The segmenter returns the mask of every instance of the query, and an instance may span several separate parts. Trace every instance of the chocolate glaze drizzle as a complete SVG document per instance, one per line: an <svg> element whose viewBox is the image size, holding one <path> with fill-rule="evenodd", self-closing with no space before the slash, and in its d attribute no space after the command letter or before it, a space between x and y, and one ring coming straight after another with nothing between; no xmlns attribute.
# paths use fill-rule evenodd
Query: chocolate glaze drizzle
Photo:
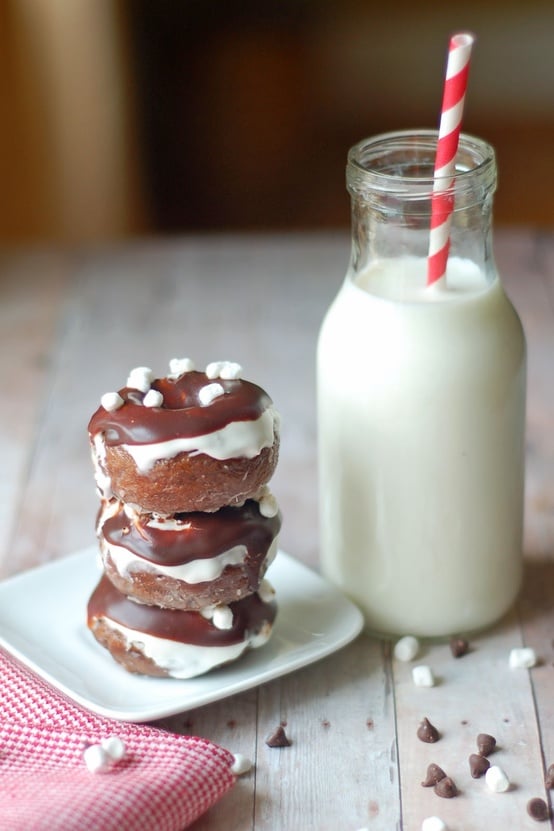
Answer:
<svg viewBox="0 0 554 831"><path fill-rule="evenodd" d="M108 517L101 529L101 534L109 544L123 547L140 558L162 565L173 566L182 565L198 559L209 559L225 552L238 545L244 545L249 555L266 554L281 526L281 514L271 518L263 517L256 502L250 499L241 507L225 507L214 513L193 512L184 514L175 514L167 529L147 525L147 517L141 516L136 523L121 509L116 515ZM180 523L177 529L173 524L174 519ZM161 518L157 522L163 525L165 519Z"/></svg>
<svg viewBox="0 0 554 831"><path fill-rule="evenodd" d="M210 405L202 406L197 395L201 388L215 381L209 379L204 372L192 371L185 373L176 379L167 378L155 379L150 386L163 394L163 405L159 407L146 407L142 404L145 394L138 390L126 387L118 391L125 403L112 413L100 406L91 417L88 427L91 437L99 433L104 433L106 443L111 446L123 444L137 445L156 443L178 438L189 438L210 433L223 428L231 422L257 420L273 401L261 387L241 379L225 380L217 378L215 382L223 386L224 394L214 399Z"/></svg>
<svg viewBox="0 0 554 831"><path fill-rule="evenodd" d="M233 624L231 630L219 630L199 612L168 609L136 603L119 592L104 574L88 602L88 626L92 627L95 620L105 618L128 628L157 637L178 642L200 646L211 647L231 645L242 642L251 634L257 634L266 622L273 623L276 615L276 603L264 603L256 593L230 604L233 614Z"/></svg>

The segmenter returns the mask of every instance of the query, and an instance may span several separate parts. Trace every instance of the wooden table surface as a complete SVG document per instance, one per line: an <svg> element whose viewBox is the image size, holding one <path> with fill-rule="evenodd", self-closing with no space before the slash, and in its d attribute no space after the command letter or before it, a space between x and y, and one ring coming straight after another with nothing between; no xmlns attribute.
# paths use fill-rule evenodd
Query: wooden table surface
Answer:
<svg viewBox="0 0 554 831"><path fill-rule="evenodd" d="M256 689L160 722L168 730L205 736L251 758L255 766L220 803L194 825L194 831L295 831L420 830L423 817L439 815L452 831L485 831L553 827L552 820L538 824L526 814L526 803L533 796L545 797L544 770L554 759L554 235L509 228L495 234L496 255L504 283L524 322L529 352L527 464L524 589L517 607L498 626L472 639L470 653L455 661L447 645L426 646L419 659L432 667L440 683L431 689L416 688L411 681L411 666L392 659L389 646L362 636L335 655ZM272 484L284 514L281 547L310 566L318 567L314 354L318 325L345 272L349 243L347 235L210 236L140 241L97 250L6 252L0 257L0 379L1 383L0 576L5 577L93 545L96 501L85 427L103 392L121 387L130 367L146 364L163 373L170 357L189 355L200 365L220 357L241 362L248 376L268 389L283 417L281 460ZM494 734L499 744L492 760L506 771L513 785L507 793L495 794L469 775L468 758L479 732ZM429 762L440 764L457 784L460 795L447 801L419 785ZM541 661L531 670L508 668L509 651L523 644L534 648ZM435 746L417 740L417 725L426 715L443 734ZM269 749L263 739L282 722L293 744L285 749Z"/></svg>

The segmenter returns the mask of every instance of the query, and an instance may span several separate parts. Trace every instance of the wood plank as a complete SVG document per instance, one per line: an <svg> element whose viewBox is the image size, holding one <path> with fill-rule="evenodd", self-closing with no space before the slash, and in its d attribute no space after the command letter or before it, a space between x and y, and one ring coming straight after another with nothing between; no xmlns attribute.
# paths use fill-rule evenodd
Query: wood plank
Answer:
<svg viewBox="0 0 554 831"><path fill-rule="evenodd" d="M3 532L0 539L0 574L3 575L13 569L13 536L21 501L25 499L26 482L35 449L35 438L49 392L51 361L63 316L64 298L69 276L69 265L66 257L49 250L24 253L5 254L0 264L0 387L2 391L2 406L0 410L0 452L2 460L2 476L0 480L0 526Z"/></svg>
<svg viewBox="0 0 554 831"><path fill-rule="evenodd" d="M527 232L512 231L501 236L499 270L507 290L521 318L526 333L528 354L527 457L525 549L528 558L535 554L542 556L548 552L554 533L554 489L552 485L552 471L554 467L554 443L551 436L554 407L554 315L552 302L549 298L544 260L545 254L539 250L537 238ZM550 236L550 249L554 248L554 241Z"/></svg>
<svg viewBox="0 0 554 831"><path fill-rule="evenodd" d="M554 650L552 615L554 608L554 442L552 438L554 419L554 239L552 235L534 235L524 243L521 235L510 234L502 243L503 267L508 275L511 296L522 318L528 341L528 415L525 547L526 564L525 583L519 604L519 611L524 642L535 650L542 664L532 674L533 688L542 744L544 767L554 763L554 737L551 727L554 722L554 680L552 669ZM517 278L517 272L526 278Z"/></svg>
<svg viewBox="0 0 554 831"><path fill-rule="evenodd" d="M376 831L390 831L398 826L399 818L398 780L395 750L394 700L382 644L361 635L356 642L327 659L260 689L258 737L256 804L256 828L262 831L286 831L298 827L302 818L319 831L335 831L340 828L355 829L368 825ZM279 723L283 723L293 744L290 748L274 749L266 747L265 738Z"/></svg>
<svg viewBox="0 0 554 831"><path fill-rule="evenodd" d="M394 661L394 675L402 801L403 831L419 831L423 818L432 815L439 815L451 829L486 829L490 831L504 831L508 828L526 828L529 821L526 812L527 801L536 795L545 798L542 761L529 670L509 668L509 651L522 643L517 615L513 612L497 627L473 638L471 652L459 659L453 659L448 644L430 645L423 650L416 662L430 665L439 683L432 688L419 688L414 685L411 672L413 664ZM477 752L476 737L480 733L493 734L499 747L490 757L490 762L503 768L513 785L508 793L496 794L489 791L483 779L471 779L467 757ZM436 763L454 780L460 793L453 799L440 798L430 789L420 785L429 763ZM436 744L425 744L416 735L418 724L426 716L442 735Z"/></svg>

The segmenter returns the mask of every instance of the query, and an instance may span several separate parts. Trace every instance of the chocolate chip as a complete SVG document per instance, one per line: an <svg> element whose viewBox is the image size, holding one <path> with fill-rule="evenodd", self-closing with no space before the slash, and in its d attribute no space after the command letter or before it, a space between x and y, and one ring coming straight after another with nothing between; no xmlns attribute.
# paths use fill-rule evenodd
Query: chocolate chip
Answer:
<svg viewBox="0 0 554 831"><path fill-rule="evenodd" d="M459 658L467 654L469 650L469 645L468 641L462 638L452 638L450 641L450 646L451 652L454 658Z"/></svg>
<svg viewBox="0 0 554 831"><path fill-rule="evenodd" d="M527 812L529 816L537 821L543 821L549 819L549 810L545 801L541 798L536 797L529 800L527 804Z"/></svg>
<svg viewBox="0 0 554 831"><path fill-rule="evenodd" d="M490 762L483 756L479 754L471 754L469 757L469 764L471 776L476 779L484 775L490 766Z"/></svg>
<svg viewBox="0 0 554 831"><path fill-rule="evenodd" d="M266 745L272 748L276 748L287 747L291 745L291 742L287 736L284 729L282 725L279 725L265 740Z"/></svg>
<svg viewBox="0 0 554 831"><path fill-rule="evenodd" d="M440 735L436 727L433 726L426 716L421 722L417 731L417 737L422 741L428 743L434 743L438 741L440 737Z"/></svg>
<svg viewBox="0 0 554 831"><path fill-rule="evenodd" d="M453 780L449 777L445 777L436 784L434 788L434 792L439 796L443 798L451 798L455 797L459 793Z"/></svg>
<svg viewBox="0 0 554 831"><path fill-rule="evenodd" d="M477 737L477 746L479 753L483 756L487 756L495 750L496 744L496 740L493 736L488 734L480 733Z"/></svg>
<svg viewBox="0 0 554 831"><path fill-rule="evenodd" d="M428 766L425 778L420 784L424 787L430 787L436 785L440 781L446 777L446 773L436 764L433 763Z"/></svg>
<svg viewBox="0 0 554 831"><path fill-rule="evenodd" d="M548 767L546 774L545 781L545 787L548 789L554 789L554 763Z"/></svg>

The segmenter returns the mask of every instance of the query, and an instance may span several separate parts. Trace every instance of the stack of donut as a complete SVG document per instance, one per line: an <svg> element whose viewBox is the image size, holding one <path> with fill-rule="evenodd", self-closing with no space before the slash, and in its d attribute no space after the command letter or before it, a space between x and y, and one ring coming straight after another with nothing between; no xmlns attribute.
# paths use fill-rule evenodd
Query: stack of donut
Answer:
<svg viewBox="0 0 554 831"><path fill-rule="evenodd" d="M238 658L246 649L261 646L269 639L276 613L274 591L264 576L276 552L281 516L268 484L277 464L279 448L279 418L266 391L241 378L242 367L232 362L215 362L198 372L189 359L172 359L167 376L156 380L148 367L132 369L124 389L104 395L88 426L97 487L101 501L96 528L104 572L88 603L88 626L97 640L129 672L189 679Z"/></svg>

